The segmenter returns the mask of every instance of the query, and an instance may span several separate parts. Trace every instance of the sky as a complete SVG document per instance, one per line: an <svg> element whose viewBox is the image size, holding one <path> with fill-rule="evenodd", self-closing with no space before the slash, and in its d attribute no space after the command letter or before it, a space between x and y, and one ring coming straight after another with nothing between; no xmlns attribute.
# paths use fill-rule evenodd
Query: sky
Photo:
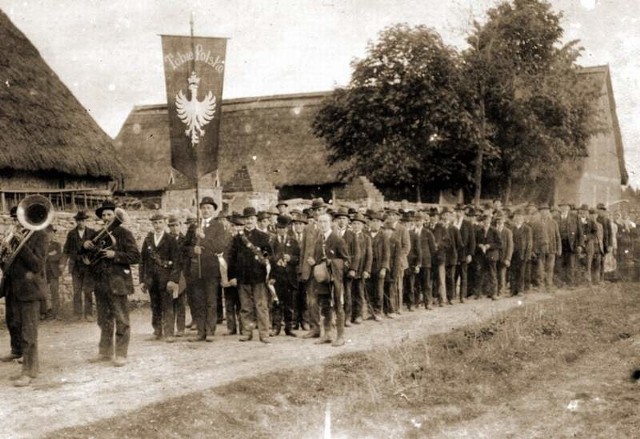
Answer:
<svg viewBox="0 0 640 439"><path fill-rule="evenodd" d="M37 48L44 59L108 134L115 138L134 105L166 103L160 34L188 35L190 16L194 13L195 35L228 37L223 98L233 98L332 90L349 82L352 60L365 56L367 42L375 41L380 30L395 23L424 24L438 31L446 43L459 48L465 48L465 39L473 19L482 19L482 13L496 1L491 0L136 0L0 0L0 7ZM585 49L579 63L586 66L606 64L610 66L613 86L631 185L640 187L640 89L640 0L551 0L554 10L563 12L564 41L579 39Z"/></svg>

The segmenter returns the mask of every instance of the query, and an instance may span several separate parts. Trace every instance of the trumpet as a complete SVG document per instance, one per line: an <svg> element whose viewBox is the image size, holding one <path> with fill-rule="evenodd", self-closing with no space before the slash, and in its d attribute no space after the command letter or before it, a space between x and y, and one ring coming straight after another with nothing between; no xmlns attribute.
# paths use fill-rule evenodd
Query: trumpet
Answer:
<svg viewBox="0 0 640 439"><path fill-rule="evenodd" d="M4 283L4 275L11 265L20 251L32 236L35 231L43 230L51 224L54 218L55 214L52 204L47 198L41 195L32 195L24 198L18 205L16 215L22 229L13 231L9 238L4 240L0 246L0 267L2 271L0 274L0 293Z"/></svg>

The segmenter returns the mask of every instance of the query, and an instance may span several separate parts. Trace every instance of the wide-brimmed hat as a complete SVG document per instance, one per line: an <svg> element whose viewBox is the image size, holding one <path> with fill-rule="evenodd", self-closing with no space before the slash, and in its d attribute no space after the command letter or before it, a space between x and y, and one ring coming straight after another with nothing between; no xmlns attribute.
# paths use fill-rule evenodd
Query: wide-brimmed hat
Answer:
<svg viewBox="0 0 640 439"><path fill-rule="evenodd" d="M95 212L98 218L102 218L102 212L106 210L110 210L115 211L116 207L115 203L111 200L105 200L101 206L97 208Z"/></svg>
<svg viewBox="0 0 640 439"><path fill-rule="evenodd" d="M353 217L352 221L355 222L357 221L362 223L365 224L366 224L366 218L363 214L359 213L356 213Z"/></svg>
<svg viewBox="0 0 640 439"><path fill-rule="evenodd" d="M294 213L292 216L291 221L295 223L297 222L298 223L308 224L308 221L304 215L300 213Z"/></svg>
<svg viewBox="0 0 640 439"><path fill-rule="evenodd" d="M74 219L78 221L83 220L87 220L89 217L85 210L79 210L74 217Z"/></svg>
<svg viewBox="0 0 640 439"><path fill-rule="evenodd" d="M606 211L607 209L604 203L598 203L596 207L598 209L596 210L601 210Z"/></svg>
<svg viewBox="0 0 640 439"><path fill-rule="evenodd" d="M157 221L166 219L166 216L161 212L156 212L151 216L150 221Z"/></svg>
<svg viewBox="0 0 640 439"><path fill-rule="evenodd" d="M589 206L586 204L582 204L579 209L581 211L587 211L588 213L589 209Z"/></svg>
<svg viewBox="0 0 640 439"><path fill-rule="evenodd" d="M333 214L334 218L344 217L349 218L349 212L347 208L345 207L341 207Z"/></svg>
<svg viewBox="0 0 640 439"><path fill-rule="evenodd" d="M261 221L265 219L270 219L271 215L271 213L266 211L260 211L257 213L257 217L258 221Z"/></svg>
<svg viewBox="0 0 640 439"><path fill-rule="evenodd" d="M243 210L243 217L246 218L253 216L256 216L257 218L257 213L255 208L253 207L245 207Z"/></svg>
<svg viewBox="0 0 640 439"><path fill-rule="evenodd" d="M211 205L215 208L213 209L216 210L218 209L218 205L214 200L213 198L209 196L206 196L202 198L199 205L201 206L207 204Z"/></svg>
<svg viewBox="0 0 640 439"><path fill-rule="evenodd" d="M384 215L380 212L375 211L371 211L368 216L369 216L370 220L375 220L384 221Z"/></svg>
<svg viewBox="0 0 640 439"><path fill-rule="evenodd" d="M180 221L177 216L173 215L169 215L167 218L167 224L170 225L179 225L180 223Z"/></svg>
<svg viewBox="0 0 640 439"><path fill-rule="evenodd" d="M311 209L316 209L326 207L326 206L322 198L317 198L313 200L312 201Z"/></svg>
<svg viewBox="0 0 640 439"><path fill-rule="evenodd" d="M234 225L241 226L245 226L246 222L245 218L235 211L231 216L228 217L229 222Z"/></svg>

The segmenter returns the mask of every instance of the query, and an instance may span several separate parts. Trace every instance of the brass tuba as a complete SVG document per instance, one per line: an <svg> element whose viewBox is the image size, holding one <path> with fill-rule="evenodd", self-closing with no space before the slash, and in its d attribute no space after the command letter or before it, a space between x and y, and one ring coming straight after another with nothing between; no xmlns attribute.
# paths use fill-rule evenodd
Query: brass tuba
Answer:
<svg viewBox="0 0 640 439"><path fill-rule="evenodd" d="M22 229L13 231L0 245L0 292L1 292L4 279L3 273L10 267L18 253L30 238L35 231L43 230L51 224L54 218L55 213L51 202L45 197L41 195L31 195L24 198L18 205L16 215Z"/></svg>
<svg viewBox="0 0 640 439"><path fill-rule="evenodd" d="M103 250L108 250L113 248L117 242L111 232L121 224L129 222L129 218L125 210L121 208L115 208L114 213L114 217L91 241L94 247L90 250L86 250L86 253L82 256L82 260L85 265L94 265L103 258Z"/></svg>

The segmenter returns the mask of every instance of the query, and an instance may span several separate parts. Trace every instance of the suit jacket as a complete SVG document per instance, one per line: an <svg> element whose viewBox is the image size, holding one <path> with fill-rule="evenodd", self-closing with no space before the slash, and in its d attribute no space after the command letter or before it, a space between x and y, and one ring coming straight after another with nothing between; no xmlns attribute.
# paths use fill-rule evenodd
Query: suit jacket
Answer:
<svg viewBox="0 0 640 439"><path fill-rule="evenodd" d="M185 253L190 259L191 276L198 276L198 259L200 259L200 267L203 278L221 278L219 260L217 255L221 254L226 257L229 248L230 240L230 235L219 221L213 219L209 222L209 226L203 228L204 234L203 238L198 239L197 234L197 227L190 227L187 232L185 239ZM194 248L197 243L203 248L200 257L194 254Z"/></svg>
<svg viewBox="0 0 640 439"><path fill-rule="evenodd" d="M97 233L93 228L86 227L82 238L80 237L77 226L68 232L63 249L63 254L69 258L69 271L74 275L82 274L82 272L90 269L90 267L82 262L82 255L84 251L83 246L84 241L93 239Z"/></svg>
<svg viewBox="0 0 640 439"><path fill-rule="evenodd" d="M165 232L156 247L154 240L154 232L150 232L143 242L141 250L141 263L139 267L139 280L150 286L154 278L164 288L169 281L179 283L181 260L180 250L176 238Z"/></svg>
<svg viewBox="0 0 640 439"><path fill-rule="evenodd" d="M548 231L544 224L542 220L536 220L528 223L532 230L532 239L533 241L532 254L537 255L545 254L549 253L549 240Z"/></svg>
<svg viewBox="0 0 640 439"><path fill-rule="evenodd" d="M249 231L245 230L240 234L233 237L228 259L228 275L229 279L237 279L238 284L243 284L252 285L266 282L267 276L266 266L263 262L263 254L270 258L273 254L273 249L269 235L256 229ZM255 251L247 246L244 237L257 249Z"/></svg>
<svg viewBox="0 0 640 439"><path fill-rule="evenodd" d="M399 269L402 270L408 268L408 255L411 249L411 241L410 237L409 232L402 224L398 222L394 228L393 234L398 240L400 244L400 252L398 256L399 265Z"/></svg>
<svg viewBox="0 0 640 439"><path fill-rule="evenodd" d="M557 220L563 251L567 251L572 253L576 253L579 246L583 246L584 244L582 240L583 235L582 228L582 224L574 213L569 212L566 218L558 216Z"/></svg>
<svg viewBox="0 0 640 439"><path fill-rule="evenodd" d="M316 241L320 234L320 230L318 224L309 224L304 228L302 244L300 245L301 257L299 270L302 281L306 281L310 278L312 267L307 263L307 259L314 256Z"/></svg>
<svg viewBox="0 0 640 439"><path fill-rule="evenodd" d="M274 277L278 283L287 283L292 288L297 287L297 268L299 264L300 254L300 249L298 243L295 239L293 234L288 233L281 242L277 235L272 242L272 247L273 253L271 259L271 269ZM284 254L289 255L290 259L287 263L284 260Z"/></svg>
<svg viewBox="0 0 640 439"><path fill-rule="evenodd" d="M612 246L612 235L611 220L603 215L598 215L597 220L603 227L603 239L602 239L605 252L606 252L608 248Z"/></svg>
<svg viewBox="0 0 640 439"><path fill-rule="evenodd" d="M463 250L463 245L461 236L459 230L451 223L446 229L449 237L448 240L450 244L446 250L446 255L445 264L448 266L453 266L458 264L459 260L458 254L462 254Z"/></svg>
<svg viewBox="0 0 640 439"><path fill-rule="evenodd" d="M459 230L462 243L462 252L459 256L459 262L464 262L467 256L471 255L472 256L474 255L476 247L475 238L475 228L473 224L467 219L463 219Z"/></svg>
<svg viewBox="0 0 640 439"><path fill-rule="evenodd" d="M435 238L431 230L427 227L423 227L420 233L420 267L432 267L432 258L435 257L436 249Z"/></svg>
<svg viewBox="0 0 640 439"><path fill-rule="evenodd" d="M549 246L548 251L551 254L562 255L562 243L558 225L553 218L546 218L543 222L548 238L549 242Z"/></svg>
<svg viewBox="0 0 640 439"><path fill-rule="evenodd" d="M358 266L356 272L356 278L361 278L364 271L371 274L372 266L372 245L371 238L367 233L361 232L355 235L356 239L359 249L360 254L360 258Z"/></svg>
<svg viewBox="0 0 640 439"><path fill-rule="evenodd" d="M404 256L403 251L403 246L397 234L393 233L389 238L389 272L386 277L387 282L388 281L401 278L404 274L405 267L403 265Z"/></svg>
<svg viewBox="0 0 640 439"><path fill-rule="evenodd" d="M499 253L499 261L504 264L510 264L512 257L514 249L513 234L512 230L504 226L500 233L500 237L502 242L502 246Z"/></svg>
<svg viewBox="0 0 640 439"><path fill-rule="evenodd" d="M325 259L328 261L329 270L331 274L331 280L335 293L343 294L343 283L345 271L345 265L349 263L349 257L344 240L340 237L332 230L326 241L320 231L317 235L313 247L313 251L312 258L318 263Z"/></svg>
<svg viewBox="0 0 640 439"><path fill-rule="evenodd" d="M115 257L111 259L104 258L99 260L91 272L97 277L99 281L106 281L112 294L119 295L126 295L134 293L131 265L139 263L141 258L135 239L130 231L121 226L117 226L111 233L115 239L115 245L113 249L115 252Z"/></svg>
<svg viewBox="0 0 640 439"><path fill-rule="evenodd" d="M61 271L60 262L62 258L62 248L59 242L50 239L47 254L47 261L46 276L47 280L56 279L61 276Z"/></svg>
<svg viewBox="0 0 640 439"><path fill-rule="evenodd" d="M532 233L531 229L527 224L523 224L520 228L514 226L511 230L512 233L513 249L512 257L516 257L520 260L527 261L531 258L532 246Z"/></svg>
<svg viewBox="0 0 640 439"><path fill-rule="evenodd" d="M416 231L412 230L409 232L411 248L407 258L408 268L412 269L420 266L421 256L420 235Z"/></svg>
<svg viewBox="0 0 640 439"><path fill-rule="evenodd" d="M499 258L499 253L502 246L500 235L496 228L490 226L486 233L484 227L479 227L476 231L476 242L477 248L476 255L480 257L485 257L493 261L497 261ZM480 247L481 244L485 245L488 244L489 246L484 255Z"/></svg>
<svg viewBox="0 0 640 439"><path fill-rule="evenodd" d="M431 230L433 234L435 241L435 248L436 250L434 254L432 254L432 261L434 265L445 264L446 262L448 249L452 244L450 235L446 227L441 223L437 223Z"/></svg>
<svg viewBox="0 0 640 439"><path fill-rule="evenodd" d="M383 268L389 271L390 267L390 244L389 240L382 231L379 231L374 238L370 233L369 237L371 241L372 251L372 256L371 273L377 274Z"/></svg>
<svg viewBox="0 0 640 439"><path fill-rule="evenodd" d="M43 231L35 231L28 240L22 247L15 257L11 266L7 268L4 274L3 291L0 291L0 297L9 295L22 302L28 302L44 300L47 286L46 277L46 259L49 242L49 238L47 233Z"/></svg>
<svg viewBox="0 0 640 439"><path fill-rule="evenodd" d="M345 243L348 254L349 254L350 260L345 271L352 270L356 271L356 275L360 264L361 254L360 255L361 250L357 242L355 233L350 230L345 230L342 236L341 236ZM340 229L336 231L339 237L340 235Z"/></svg>

